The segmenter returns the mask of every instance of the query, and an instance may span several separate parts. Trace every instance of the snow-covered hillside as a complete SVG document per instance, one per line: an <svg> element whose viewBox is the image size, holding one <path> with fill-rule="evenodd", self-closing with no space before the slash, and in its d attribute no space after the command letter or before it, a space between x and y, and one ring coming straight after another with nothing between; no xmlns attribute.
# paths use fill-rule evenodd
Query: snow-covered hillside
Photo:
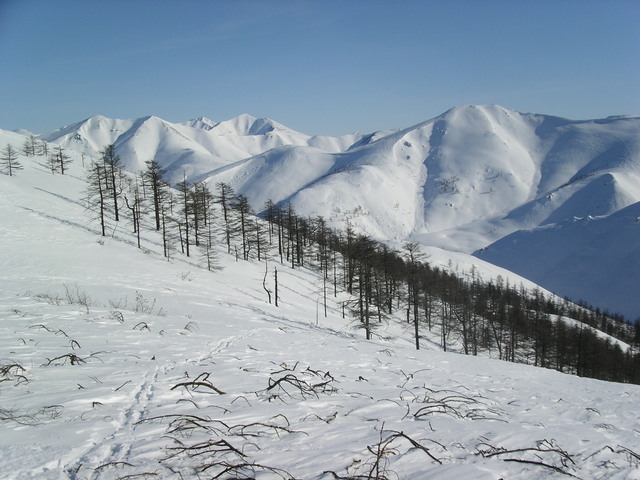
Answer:
<svg viewBox="0 0 640 480"><path fill-rule="evenodd" d="M211 186L223 181L248 197L256 211L262 209L266 201L290 202L301 215L322 216L336 227L349 220L357 229L381 240L399 243L408 240L451 251L475 254L531 279L556 292L635 319L640 315L640 307L635 300L640 225L607 218L640 201L640 117L612 117L598 120L576 121L536 114L525 114L495 106L458 106L436 118L402 130L340 137L310 137L270 120L244 115L218 123L205 118L176 125L154 117L125 121L95 117L41 137L96 158L104 144L113 143L131 171L140 170L146 160L155 159L168 169L172 182L180 180L185 172L192 181L205 181ZM569 223L573 232L572 242L558 242L556 236ZM593 230L593 222L575 222L592 217L604 227ZM606 279L609 286L603 289L593 279ZM562 267L553 260L562 253ZM597 251L598 260L584 253ZM615 223L617 230L603 226ZM594 251L595 242L604 246Z"/></svg>
<svg viewBox="0 0 640 480"><path fill-rule="evenodd" d="M0 426L0 477L10 479L255 478L333 479L337 478L466 479L534 479L559 478L640 479L640 422L637 415L640 387L579 378L544 369L439 351L436 345L417 351L401 323L384 324L370 342L341 315L339 299L330 302L327 318L317 309L322 285L314 273L279 265L280 307L268 303L263 286L265 263L239 261L219 251L220 272L199 269L195 259L177 255L167 263L158 236L147 231L140 250L125 221L103 239L85 209L85 174L79 154L74 154L66 175L52 175L38 157L19 157L25 168L15 176L0 175L0 312ZM3 132L0 141L19 147L24 137ZM261 172L268 172L268 157Z"/></svg>
<svg viewBox="0 0 640 480"><path fill-rule="evenodd" d="M176 183L182 179L184 172L191 180L208 172L283 145L308 145L331 152L341 151L356 141L360 135L349 135L342 137L312 137L292 130L270 119L258 119L246 114L231 119L218 123L203 117L179 124L171 123L153 116L129 120L118 120L97 116L91 117L78 123L40 136L41 139L61 145L68 149L97 159L105 145L114 144L126 168L134 172L143 168L146 161L152 159L157 161L167 170L169 182Z"/></svg>
<svg viewBox="0 0 640 480"><path fill-rule="evenodd" d="M640 276L640 201L607 215L576 217L526 230L518 230L475 254L480 258L505 267L528 278L552 291L561 292L573 299L608 307L624 313L630 318L637 318L638 301L633 292L637 290ZM601 183L609 181L605 178L600 178Z"/></svg>

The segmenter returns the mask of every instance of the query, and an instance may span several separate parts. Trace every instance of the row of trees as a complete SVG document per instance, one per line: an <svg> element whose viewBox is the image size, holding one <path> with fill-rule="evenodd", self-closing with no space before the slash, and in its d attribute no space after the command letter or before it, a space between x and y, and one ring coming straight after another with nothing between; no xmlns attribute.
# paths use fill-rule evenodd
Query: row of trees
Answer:
<svg viewBox="0 0 640 480"><path fill-rule="evenodd" d="M46 158L45 165L53 173L59 173L64 174L71 162L71 157L67 154L62 146L57 145L51 153L47 141L38 141L35 136L31 135L26 139L21 152L10 144L7 144L0 155L0 168L6 175L13 176L18 171L23 169L23 165L19 158L18 153L21 153L27 157L40 156Z"/></svg>
<svg viewBox="0 0 640 480"><path fill-rule="evenodd" d="M343 314L349 313L370 340L383 322L401 318L414 337L416 348L420 348L429 331L429 338L438 338L443 349L456 348L469 355L487 354L507 361L521 362L602 379L640 383L640 328L609 317L601 312L516 286L502 279L484 281L476 271L454 273L452 268L437 268L431 265L416 243L407 243L399 252L358 232L348 222L343 230L331 229L322 217L310 218L297 215L292 206L267 202L258 219L246 197L235 193L230 186L219 182L211 192L204 183L191 184L185 176L172 190L165 180L165 170L153 160L147 162L145 170L136 175L126 174L112 144L101 151L101 159L90 166L88 178L88 198L90 207L100 222L102 235L107 235L107 221L119 222L123 211L127 212L140 248L142 228L154 229L161 234L164 256L170 258L177 250L192 258L195 250L205 268L217 269L215 252L223 248L238 260L277 260L294 268L307 267L320 272L324 312L326 316L329 296L347 292L349 300L342 302ZM600 334L599 328L633 346L634 350L623 349L620 343ZM273 292L262 282L271 302Z"/></svg>
<svg viewBox="0 0 640 480"><path fill-rule="evenodd" d="M476 271L452 273L452 269L436 268L430 265L417 244L408 242L401 251L397 252L365 235L356 234L349 223L343 231L327 229L324 219L290 221L292 207L286 207L286 230L289 237L303 244L290 249L299 258L320 271L325 281L332 282L353 296L348 306L369 339L385 318L402 318L413 333L416 348L420 348L425 330L437 335L443 350L455 345L465 354L477 355L483 352L507 361L528 363L580 375L610 380L640 383L640 321L632 325L607 317L597 310L591 310L553 296L546 296L539 290L531 291L510 284L499 277L493 281L483 281ZM620 341L601 334L600 327ZM633 346L631 350L623 349L624 344ZM283 218L272 213L271 218Z"/></svg>
<svg viewBox="0 0 640 480"><path fill-rule="evenodd" d="M164 256L170 258L173 245L179 245L180 252L192 258L194 247L202 253L208 265L213 263L214 245L221 240L228 252L235 254L238 259L248 260L255 257L260 262L264 256L266 231L263 221L256 216L246 196L235 194L232 188L223 183L218 183L213 194L203 182L190 183L185 176L172 190L165 179L166 172L155 159L147 161L144 170L133 176L122 169L122 159L116 154L114 145L108 145L100 153L100 160L92 164L89 170L87 196L89 207L95 214L100 223L102 236L107 236L107 219L119 222L122 215L123 205L127 207L140 248L140 232L144 224L143 219L148 213L152 218L150 228L162 233Z"/></svg>
<svg viewBox="0 0 640 480"><path fill-rule="evenodd" d="M113 222L113 229L120 222L124 212L129 212L126 216L131 222L133 231L137 239L137 246L142 249L141 234L143 227L161 233L164 257L171 258L177 249L188 257L194 256L194 247L210 271L217 268L214 245L220 229L213 219L213 205L220 202L224 211L224 223L229 251L231 251L232 237L239 229L231 219L230 209L240 211L242 215L243 240L246 240L246 224L249 220L249 213L241 208L249 203L239 200L221 184L220 196L215 198L204 183L191 184L185 177L172 189L165 179L166 172L156 160L147 160L144 170L133 175L124 171L122 162L113 145L107 145L100 153L100 159L89 166L87 195L88 207L100 224L101 235L106 236L109 228L108 222ZM248 248L243 241L244 258L249 259ZM143 221L150 216L150 221Z"/></svg>

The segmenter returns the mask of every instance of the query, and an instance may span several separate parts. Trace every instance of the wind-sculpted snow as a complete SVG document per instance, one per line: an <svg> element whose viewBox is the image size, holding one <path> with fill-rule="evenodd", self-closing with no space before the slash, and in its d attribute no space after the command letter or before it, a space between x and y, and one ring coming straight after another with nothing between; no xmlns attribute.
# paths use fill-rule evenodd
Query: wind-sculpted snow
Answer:
<svg viewBox="0 0 640 480"><path fill-rule="evenodd" d="M317 306L322 293L322 278L307 269L292 269L272 258L267 262L238 262L222 248L217 252L223 271L211 272L196 266L197 259L177 255L169 262L163 257L161 239L147 225L140 250L125 221L103 238L85 210L85 173L79 155L75 155L66 175L53 175L35 158L20 157L26 167L15 177L0 175L0 312L0 477L8 479L145 479L256 478L325 480L338 478L465 479L640 479L640 452L638 447L640 387L569 376L545 369L440 351L436 336L426 331L422 350L416 351L405 322L380 322L371 341L342 313L343 292L330 299L326 318ZM279 273L280 306L269 304L261 284L276 265ZM380 168L362 161L363 172ZM13 141L18 137L2 133L0 141ZM513 283L521 280L493 267ZM631 207L623 216L640 215ZM482 275L482 261L475 260Z"/></svg>
<svg viewBox="0 0 640 480"><path fill-rule="evenodd" d="M194 181L205 181L211 186L225 181L239 193L247 195L256 211L262 210L267 199L277 203L291 203L300 215L322 216L338 228L349 222L358 230L383 241L400 242L409 240L449 250L471 254L493 244L492 252L505 244L496 242L508 235L538 228L538 252L556 252L555 242L539 227L565 224L576 218L610 216L640 200L640 117L621 117L577 121L536 114L525 114L494 106L458 106L436 118L405 129L337 137L312 137L292 130L272 120L243 115L217 123L205 118L176 125L154 117L135 120L117 120L95 117L42 137L97 159L103 145L114 142L129 170L141 170L146 160L155 159L165 167L173 184L185 176ZM542 284L562 295L570 295L634 318L640 315L640 309L609 302L610 294L592 297L593 290L578 273L590 259L577 253L593 241L586 225L576 225L579 239L561 277L567 282ZM529 260L532 271L548 264L544 279L556 276L549 262L539 262L525 241L518 244L519 257ZM639 240L635 231L629 231L629 243L618 247L622 256L635 258L632 248ZM506 268L516 268L510 254L490 256ZM634 289L619 291L615 296L634 298ZM594 275L611 278L611 270L592 270ZM602 241L610 244L617 232L609 231ZM519 262L517 270L528 277L528 266Z"/></svg>

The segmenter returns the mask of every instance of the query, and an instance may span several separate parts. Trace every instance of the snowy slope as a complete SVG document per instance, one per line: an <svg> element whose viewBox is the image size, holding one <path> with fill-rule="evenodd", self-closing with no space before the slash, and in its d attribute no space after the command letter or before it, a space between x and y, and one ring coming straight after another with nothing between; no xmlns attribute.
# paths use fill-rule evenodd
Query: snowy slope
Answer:
<svg viewBox="0 0 640 480"><path fill-rule="evenodd" d="M436 118L401 130L331 137L309 137L269 119L258 119L246 114L218 123L204 118L176 125L154 117L132 120L110 120L99 116L41 137L94 157L105 144L113 142L131 171L141 170L146 160L155 159L168 169L171 182L178 182L185 173L192 181L205 181L212 187L222 180L250 199L255 210L260 211L266 201L289 202L303 215L321 215L339 228L348 220L357 229L383 241L400 242L409 240L450 251L472 254L492 245L490 254L482 257L540 282L549 289L634 318L640 316L640 307L629 300L635 296L634 277L626 268L620 281L603 290L588 284L591 277L612 278L612 270L595 266L614 265L614 257L594 262L580 253L595 241L585 224L575 224L576 240L571 255L563 255L563 275L557 276L559 264L539 260L541 251L561 252L556 238L545 235L575 218L608 217L640 201L640 117L613 117L597 120L576 121L537 114L525 114L492 105L456 107ZM626 242L614 242L617 232L610 230L601 234L600 243L616 246L615 257L637 259L635 247L640 240L634 230L626 230ZM537 247L529 249L527 242L518 242L519 261L514 263L514 253L497 252L507 244L500 240L519 231L524 238L535 228ZM614 249L599 249L600 256Z"/></svg>
<svg viewBox="0 0 640 480"><path fill-rule="evenodd" d="M145 161L154 159L166 168L170 182L177 183L185 174L192 179L207 172L283 145L312 145L316 148L334 152L347 148L361 137L357 135L347 135L343 137L312 137L292 130L270 119L259 119L243 113L232 119L217 123L204 117L179 124L171 123L153 116L130 120L116 120L95 116L78 123L41 136L43 140L59 144L71 150L99 159L101 149L108 144L114 144L127 169L133 172L143 169Z"/></svg>
<svg viewBox="0 0 640 480"><path fill-rule="evenodd" d="M478 258L504 266L557 293L578 300L583 300L614 312L618 312L635 319L638 313L638 298L632 292L637 291L640 268L640 201L609 215L596 217L588 216L544 225L533 229L514 232L477 253Z"/></svg>
<svg viewBox="0 0 640 480"><path fill-rule="evenodd" d="M262 285L265 264L238 262L220 252L222 271L213 273L197 267L194 260L177 255L170 263L163 259L158 238L147 232L138 250L128 224L120 226L103 239L84 208L85 175L78 155L66 176L51 175L38 158L20 158L26 168L13 178L0 174L0 312L0 376L0 425L0 477L10 479L95 479L142 478L191 479L214 476L235 465L254 465L221 478L259 473L257 478L325 479L371 475L408 479L532 479L561 478L640 479L638 402L640 387L579 378L544 369L442 352L435 347L414 351L409 333L395 323L381 326L374 341L363 341L363 334L342 318L338 302L332 300L327 318L317 312L321 284L313 273L279 265L281 307L268 304ZM3 144L20 138L3 132L0 139Z"/></svg>

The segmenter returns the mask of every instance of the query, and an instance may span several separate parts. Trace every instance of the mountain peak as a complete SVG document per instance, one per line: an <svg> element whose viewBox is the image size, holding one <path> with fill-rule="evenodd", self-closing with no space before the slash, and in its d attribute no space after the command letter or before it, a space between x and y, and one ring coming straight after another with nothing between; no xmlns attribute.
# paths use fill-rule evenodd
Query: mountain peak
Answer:
<svg viewBox="0 0 640 480"><path fill-rule="evenodd" d="M249 114L244 113L225 121L221 122L215 126L215 131L224 134L233 134L243 136L249 136L264 135L270 132L277 131L285 133L297 133L289 128L269 118L257 118Z"/></svg>
<svg viewBox="0 0 640 480"><path fill-rule="evenodd" d="M202 116L182 123L182 124L193 128L198 128L204 130L210 130L214 128L218 123L206 117Z"/></svg>
<svg viewBox="0 0 640 480"><path fill-rule="evenodd" d="M216 131L225 134L233 134L245 136L251 135L255 135L258 129L254 127L258 119L248 114L244 113L237 116L219 123L216 127ZM262 125L262 133L266 133L265 128L267 126L263 120ZM272 131L274 128L267 128L267 131Z"/></svg>

